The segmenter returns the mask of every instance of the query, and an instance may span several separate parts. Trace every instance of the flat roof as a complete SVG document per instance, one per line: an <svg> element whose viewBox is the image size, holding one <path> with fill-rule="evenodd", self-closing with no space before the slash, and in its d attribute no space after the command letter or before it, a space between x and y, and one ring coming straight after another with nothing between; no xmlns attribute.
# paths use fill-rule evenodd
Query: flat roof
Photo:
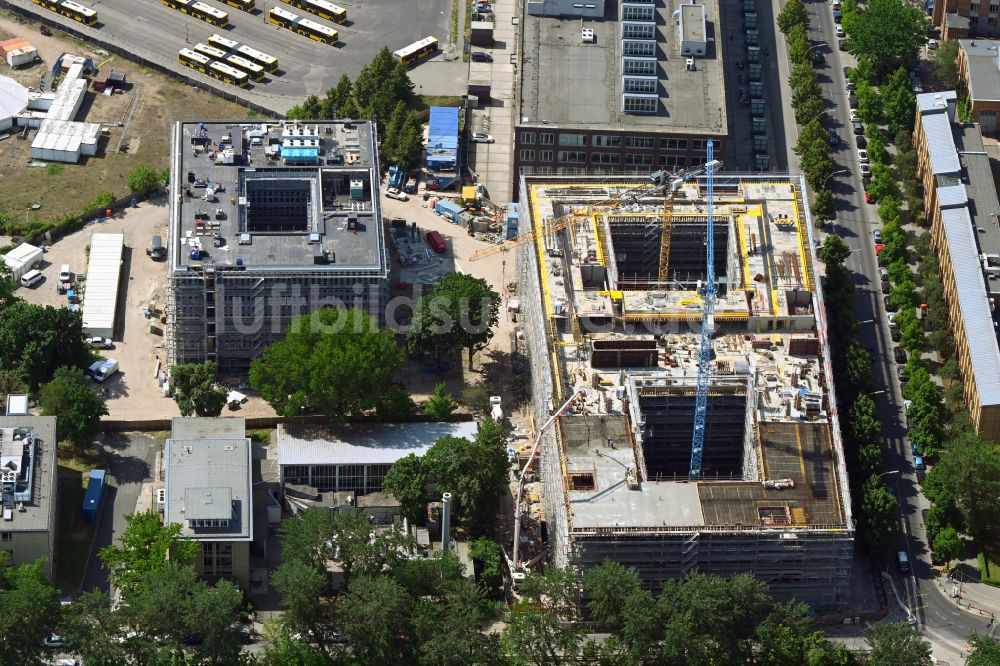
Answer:
<svg viewBox="0 0 1000 666"><path fill-rule="evenodd" d="M989 157L985 150L979 125L971 123L956 123L953 127L959 157L966 179L965 189L967 198L967 203L973 225L976 229L975 237L980 254L993 255L1000 261L1000 205ZM986 279L986 291L992 295L1000 296L1000 279L992 280Z"/></svg>
<svg viewBox="0 0 1000 666"><path fill-rule="evenodd" d="M83 306L83 324L85 332L95 332L105 335L114 328L125 235L112 233L94 233L91 240L89 260Z"/></svg>
<svg viewBox="0 0 1000 666"><path fill-rule="evenodd" d="M922 115L922 124L926 133L928 150L932 172L936 176L957 174L961 169L949 119L947 113L943 112L935 112Z"/></svg>
<svg viewBox="0 0 1000 666"><path fill-rule="evenodd" d="M243 433L245 423L243 418L178 417L173 419L171 436L166 442L164 523L180 523L182 536L198 540L221 541L251 541L253 533L251 442ZM208 526L193 526L188 522L195 520L229 521Z"/></svg>
<svg viewBox="0 0 1000 666"><path fill-rule="evenodd" d="M379 173L371 122L320 121L298 123L178 122L174 131L172 191L184 194L171 200L169 247L172 267L243 267L257 271L329 271L373 270L384 272L386 263L379 192ZM296 224L281 227L271 210L280 211L295 208ZM222 146L233 147L228 159Z"/></svg>
<svg viewBox="0 0 1000 666"><path fill-rule="evenodd" d="M412 453L418 456L423 456L437 440L443 437L474 438L479 426L473 421L447 423L437 422L358 424L335 426L278 424L278 465L283 466L293 465L356 464L391 464Z"/></svg>
<svg viewBox="0 0 1000 666"><path fill-rule="evenodd" d="M1000 67L998 57L999 40L978 39L959 39L959 46L965 52L968 63L969 93L972 101L995 101L1000 100Z"/></svg>
<svg viewBox="0 0 1000 666"><path fill-rule="evenodd" d="M623 112L622 23L608 16L602 21L587 21L584 27L595 30L596 43L581 43L581 19L534 16L524 18L522 72L519 77L520 117L516 124L595 130L623 130L716 136L728 134L722 60L718 0L708 0L704 5L710 40L704 57L695 57L693 71L686 66L672 12L686 6L678 0L669 0L663 5L655 4L656 32L658 111L654 114L632 114ZM617 5L608 2L607 11L617 16ZM556 146L557 151L573 148Z"/></svg>
<svg viewBox="0 0 1000 666"><path fill-rule="evenodd" d="M57 490L57 451L56 416L0 416L0 427L5 437L15 428L25 428L34 430L36 453L33 470L32 501L21 504L23 509L11 508L12 520L0 522L0 530L17 532L28 531L47 531L56 527L50 523Z"/></svg>

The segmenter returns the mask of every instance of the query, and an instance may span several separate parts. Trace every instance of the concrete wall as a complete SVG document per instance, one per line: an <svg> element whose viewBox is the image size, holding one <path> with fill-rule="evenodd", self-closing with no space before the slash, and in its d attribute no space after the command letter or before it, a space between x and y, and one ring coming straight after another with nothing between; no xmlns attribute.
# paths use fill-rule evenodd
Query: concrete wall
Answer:
<svg viewBox="0 0 1000 666"><path fill-rule="evenodd" d="M11 551L11 557L7 563L15 566L34 562L40 558L46 558L44 569L45 575L51 577L53 574L54 560L54 531L17 531L5 532L0 525L0 534L10 535L10 540L3 539L0 543L0 550L6 550ZM53 508L56 502L52 502Z"/></svg>
<svg viewBox="0 0 1000 666"><path fill-rule="evenodd" d="M232 574L221 574L222 577L232 577L238 579L242 591L248 591L250 587L250 542L225 542L232 546ZM201 576L212 577L218 574L210 570L206 572L205 559L205 552L207 548L210 553L217 546L222 545L222 542L205 542L200 544L201 548L196 556L194 564L196 572Z"/></svg>
<svg viewBox="0 0 1000 666"><path fill-rule="evenodd" d="M940 29L944 28L946 14L955 14L970 18L969 34L975 36L1000 36L1000 23L997 19L997 14L990 14L990 6L996 0L976 0L974 4L972 0L935 0L933 12L931 16L932 23ZM994 19L992 26L989 21L990 17Z"/></svg>

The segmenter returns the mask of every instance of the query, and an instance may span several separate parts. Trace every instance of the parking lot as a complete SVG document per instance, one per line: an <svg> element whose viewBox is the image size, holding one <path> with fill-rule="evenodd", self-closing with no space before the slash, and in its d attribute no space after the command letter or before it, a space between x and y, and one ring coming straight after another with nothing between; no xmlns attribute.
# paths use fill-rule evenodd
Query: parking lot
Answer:
<svg viewBox="0 0 1000 666"><path fill-rule="evenodd" d="M50 23L66 23L150 60L183 68L176 60L179 49L204 41L213 33L219 33L278 58L279 71L246 91L245 95L274 110L283 112L310 94L322 95L344 74L353 77L384 45L394 51L429 35L437 36L444 48L448 40L451 0L430 0L402 5L391 0L368 0L362 4L339 2L348 12L348 21L343 25L334 24L280 2L259 2L255 14L246 13L216 1L207 3L228 12L230 25L221 29L165 6L158 0L99 0L86 3L98 12L98 28L88 28L35 5L29 0L9 0L11 4L30 9ZM265 8L279 6L339 31L339 43L333 46L318 42L267 22ZM203 76L185 68L193 78Z"/></svg>

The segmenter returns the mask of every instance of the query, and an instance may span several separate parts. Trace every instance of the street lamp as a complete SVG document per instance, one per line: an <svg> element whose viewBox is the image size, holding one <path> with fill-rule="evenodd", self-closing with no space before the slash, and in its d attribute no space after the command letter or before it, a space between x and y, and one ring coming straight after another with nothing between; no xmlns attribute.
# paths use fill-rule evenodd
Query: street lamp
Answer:
<svg viewBox="0 0 1000 666"><path fill-rule="evenodd" d="M876 478L880 478L883 476L898 474L901 473L899 469L895 470L887 471L876 475Z"/></svg>
<svg viewBox="0 0 1000 666"><path fill-rule="evenodd" d="M879 390L872 392L871 392L866 395L872 396L872 397L877 395L886 393L886 390L882 389L884 390Z"/></svg>
<svg viewBox="0 0 1000 666"><path fill-rule="evenodd" d="M833 172L827 176L827 177L823 182L823 186L819 189L823 189L832 177L839 175L849 174L851 172L845 168Z"/></svg>

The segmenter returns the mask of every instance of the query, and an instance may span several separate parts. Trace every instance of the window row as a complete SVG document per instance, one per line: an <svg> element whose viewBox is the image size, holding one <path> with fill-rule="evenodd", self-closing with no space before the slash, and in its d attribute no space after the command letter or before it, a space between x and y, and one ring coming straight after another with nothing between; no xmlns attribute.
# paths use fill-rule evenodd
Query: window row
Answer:
<svg viewBox="0 0 1000 666"><path fill-rule="evenodd" d="M621 164L628 166L653 166L654 158L652 154L626 154L622 157L617 153L607 153L597 152L589 154L589 163L586 153L577 151L559 151L555 156L560 164L588 164L596 166L613 166ZM537 151L533 149L520 149L519 156L519 162L552 162L554 156L552 151ZM655 161L657 167L678 168L683 168L690 164L685 156L673 155L660 155ZM690 162L692 166L700 162L696 159Z"/></svg>

